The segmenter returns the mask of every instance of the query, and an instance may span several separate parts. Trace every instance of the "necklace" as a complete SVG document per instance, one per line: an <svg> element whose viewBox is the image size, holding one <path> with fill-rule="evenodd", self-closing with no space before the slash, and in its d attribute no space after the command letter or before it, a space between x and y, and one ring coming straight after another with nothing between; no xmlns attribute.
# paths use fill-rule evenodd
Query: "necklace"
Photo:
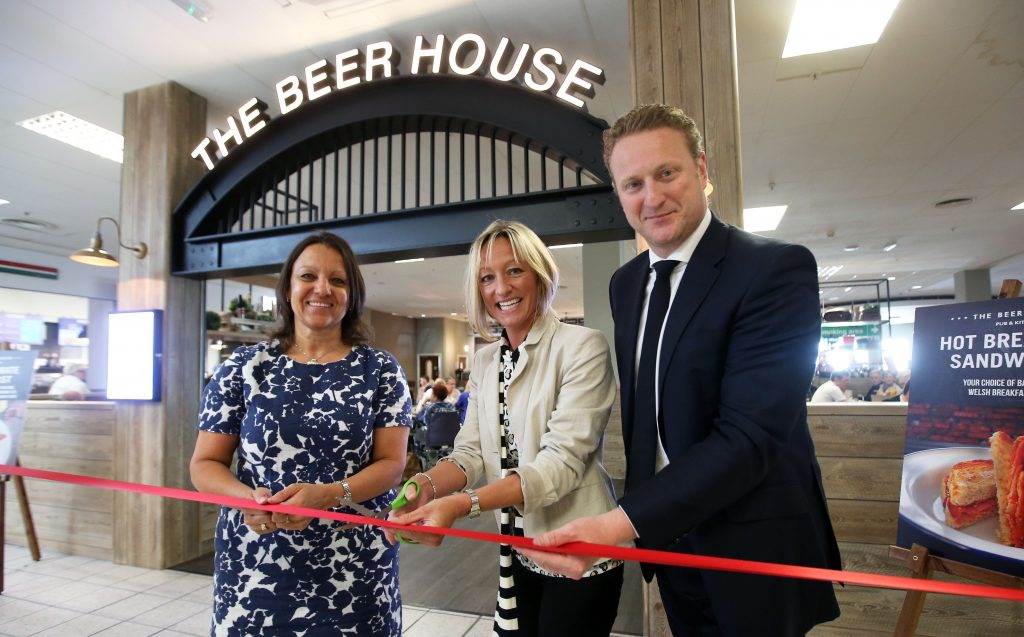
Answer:
<svg viewBox="0 0 1024 637"><path fill-rule="evenodd" d="M312 356L306 352L303 348L296 343L295 346L303 356L307 357L307 364L323 364L320 359L326 358L331 354L342 347L343 344L335 347L323 353L316 356Z"/></svg>

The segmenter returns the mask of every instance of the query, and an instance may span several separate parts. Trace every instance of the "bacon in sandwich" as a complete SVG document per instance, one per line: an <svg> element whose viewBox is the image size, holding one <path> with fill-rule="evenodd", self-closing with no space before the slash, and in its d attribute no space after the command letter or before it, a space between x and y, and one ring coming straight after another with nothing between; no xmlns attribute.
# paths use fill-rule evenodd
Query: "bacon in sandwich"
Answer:
<svg viewBox="0 0 1024 637"><path fill-rule="evenodd" d="M1019 436L1015 440L1003 431L997 431L990 438L991 451L994 462L999 518L999 527L998 532L1000 543L1024 549L1024 436Z"/></svg>
<svg viewBox="0 0 1024 637"><path fill-rule="evenodd" d="M997 511L996 487L993 460L973 460L956 463L943 480L942 499L947 524L955 529L974 524L984 519L995 516Z"/></svg>

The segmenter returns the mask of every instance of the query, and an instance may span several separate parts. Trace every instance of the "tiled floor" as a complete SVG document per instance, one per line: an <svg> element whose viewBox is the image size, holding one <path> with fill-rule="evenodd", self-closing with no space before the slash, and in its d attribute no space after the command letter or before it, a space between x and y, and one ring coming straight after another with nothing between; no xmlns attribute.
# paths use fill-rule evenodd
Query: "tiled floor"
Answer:
<svg viewBox="0 0 1024 637"><path fill-rule="evenodd" d="M129 637L155 635L210 635L211 577L169 570L159 571L119 565L100 560L49 553L39 562L33 562L26 548L6 544L4 572L5 589L0 597L0 635L13 636L29 635L71 637L94 635L109 637ZM409 637L482 637L491 635L492 618L474 615L406 606L403 610L404 636Z"/></svg>

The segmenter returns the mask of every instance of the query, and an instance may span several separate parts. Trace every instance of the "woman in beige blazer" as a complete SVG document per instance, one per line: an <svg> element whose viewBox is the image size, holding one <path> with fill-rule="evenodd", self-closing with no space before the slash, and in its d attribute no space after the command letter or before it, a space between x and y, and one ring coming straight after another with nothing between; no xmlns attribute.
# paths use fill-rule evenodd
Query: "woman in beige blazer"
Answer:
<svg viewBox="0 0 1024 637"><path fill-rule="evenodd" d="M477 517L483 510L493 510L502 534L535 536L580 517L604 513L615 506L611 482L601 463L601 444L616 392L609 349L605 336L595 330L561 323L550 309L558 283L558 269L548 249L532 230L517 222L495 221L476 239L471 249L466 278L467 307L475 330L485 338L492 338L488 316L503 328L501 336L475 353L468 390L470 395L466 418L451 454L426 473L415 475L420 494L394 519L400 523L450 527L459 517ZM494 629L496 635L608 635L616 615L623 570L621 562L600 561L578 582L550 573L505 544L500 546L499 587ZM432 546L441 544L441 535L412 534L405 539Z"/></svg>

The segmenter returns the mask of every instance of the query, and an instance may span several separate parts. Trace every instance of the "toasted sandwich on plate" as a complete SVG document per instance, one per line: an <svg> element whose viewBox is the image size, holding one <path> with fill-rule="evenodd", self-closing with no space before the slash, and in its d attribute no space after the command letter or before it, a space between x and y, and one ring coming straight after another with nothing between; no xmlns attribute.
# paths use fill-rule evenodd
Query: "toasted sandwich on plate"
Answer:
<svg viewBox="0 0 1024 637"><path fill-rule="evenodd" d="M990 438L991 451L994 462L999 521L998 534L1001 543L1011 546L1024 548L1024 436L1018 436L1015 440L1003 431L997 431Z"/></svg>
<svg viewBox="0 0 1024 637"><path fill-rule="evenodd" d="M955 464L945 476L942 489L942 500L947 524L954 528L962 528L997 515L997 491L995 481L995 473L992 460L971 460Z"/></svg>

